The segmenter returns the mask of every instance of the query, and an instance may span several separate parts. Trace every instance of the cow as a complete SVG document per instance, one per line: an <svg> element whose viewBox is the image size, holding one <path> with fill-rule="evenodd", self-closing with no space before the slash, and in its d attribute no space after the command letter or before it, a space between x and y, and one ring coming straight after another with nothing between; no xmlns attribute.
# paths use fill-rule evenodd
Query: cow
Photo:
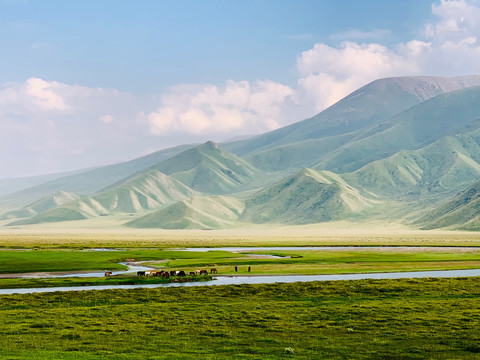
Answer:
<svg viewBox="0 0 480 360"><path fill-rule="evenodd" d="M195 269L195 273L198 275L202 273L200 272L203 271L198 269L196 271Z"/></svg>
<svg viewBox="0 0 480 360"><path fill-rule="evenodd" d="M162 277L165 278L169 278L169 276L170 276L168 271L164 271L163 273L162 271Z"/></svg>
<svg viewBox="0 0 480 360"><path fill-rule="evenodd" d="M186 276L185 271L181 270L180 272L179 270L177 276Z"/></svg>
<svg viewBox="0 0 480 360"><path fill-rule="evenodd" d="M208 275L208 271L206 270L200 270L200 275Z"/></svg>
<svg viewBox="0 0 480 360"><path fill-rule="evenodd" d="M108 277L112 275L112 271L105 271L105 275L103 276Z"/></svg>
<svg viewBox="0 0 480 360"><path fill-rule="evenodd" d="M170 276L175 276L177 272L173 270L170 271Z"/></svg>
<svg viewBox="0 0 480 360"><path fill-rule="evenodd" d="M211 270L211 274L215 273L216 274L218 272L216 268L211 268L210 272Z"/></svg>
<svg viewBox="0 0 480 360"><path fill-rule="evenodd" d="M197 274L193 271L191 271L190 270L189 275L194 276Z"/></svg>
<svg viewBox="0 0 480 360"><path fill-rule="evenodd" d="M145 271L137 271L137 276L145 276Z"/></svg>

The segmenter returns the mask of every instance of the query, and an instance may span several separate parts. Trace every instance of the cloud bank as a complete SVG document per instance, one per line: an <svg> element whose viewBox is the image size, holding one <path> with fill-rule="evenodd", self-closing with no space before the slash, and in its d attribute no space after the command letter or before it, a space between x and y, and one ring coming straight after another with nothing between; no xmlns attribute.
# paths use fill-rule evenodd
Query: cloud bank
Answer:
<svg viewBox="0 0 480 360"><path fill-rule="evenodd" d="M113 89L91 88L32 78L20 83L5 83L0 89L0 162L4 165L0 177L12 174L20 175L50 172L62 169L72 169L104 161L125 159L154 150L182 143L224 139L239 135L260 133L278 128L314 115L370 81L384 77L414 75L435 75L454 76L480 73L480 6L477 1L457 0L441 0L432 5L431 10L436 20L419 30L418 36L409 41L388 47L380 43L382 37L389 34L389 29L364 29L352 30L342 35L351 38L335 45L320 43L313 44L311 48L299 54L295 64L298 77L296 84L291 86L270 80L242 81L228 80L222 84L186 84L174 87L159 96L138 96ZM18 164L17 158L24 159L25 164Z"/></svg>

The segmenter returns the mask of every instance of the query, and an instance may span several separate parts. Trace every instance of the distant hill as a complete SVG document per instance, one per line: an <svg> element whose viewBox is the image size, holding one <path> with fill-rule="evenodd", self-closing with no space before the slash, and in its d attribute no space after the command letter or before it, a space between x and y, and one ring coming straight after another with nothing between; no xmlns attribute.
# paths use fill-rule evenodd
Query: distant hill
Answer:
<svg viewBox="0 0 480 360"><path fill-rule="evenodd" d="M106 190L89 197L85 197L52 209L29 219L12 223L10 225L32 224L51 221L66 221L84 219L91 217L108 215L118 213L139 213L146 210L156 209L197 194L199 194L181 183L177 180L155 170L152 170L144 174L140 174ZM60 216L63 212L64 216Z"/></svg>
<svg viewBox="0 0 480 360"><path fill-rule="evenodd" d="M381 79L364 86L313 118L258 136L220 146L211 141L195 146L187 146L166 150L129 162L60 177L37 186L0 198L0 205L14 210L3 215L2 223L12 225L87 219L110 215L112 221L124 222L126 216L131 219L125 226L141 228L196 229L215 229L266 223L296 225L341 220L399 222L428 229L442 227L468 229L480 229L480 207L477 203L480 173L480 75L455 78L417 77ZM70 192L72 188L81 188L89 192L80 197Z"/></svg>
<svg viewBox="0 0 480 360"><path fill-rule="evenodd" d="M26 218L34 216L47 211L54 208L74 201L80 198L80 196L76 194L63 191L60 191L50 196L48 196L25 207L21 209L14 211L8 212L0 216L0 220L20 218Z"/></svg>
<svg viewBox="0 0 480 360"><path fill-rule="evenodd" d="M239 141L224 145L226 149L250 161L254 166L266 170L282 170L290 168L299 169L303 167L310 167L324 156L355 140L360 131L382 122L399 113L436 96L457 90L480 85L480 76L466 76L453 78L439 77L402 77L382 79L377 80L359 89L312 118L243 141ZM337 171L350 171L355 168L341 168L336 164L329 164L322 169Z"/></svg>
<svg viewBox="0 0 480 360"><path fill-rule="evenodd" d="M472 184L480 178L480 137L475 133L468 133L459 135L445 137L418 150L402 150L385 159L374 161L355 171L341 175L347 182L368 193L373 193L379 198L394 198L399 200L418 201L425 202L426 197L433 197L437 200L437 196L443 196L454 193Z"/></svg>
<svg viewBox="0 0 480 360"><path fill-rule="evenodd" d="M193 189L201 192L213 194L225 194L241 190L246 188L250 188L263 179L264 174L244 160L225 150L210 140L204 144L184 151L151 167L180 181L184 184Z"/></svg>
<svg viewBox="0 0 480 360"><path fill-rule="evenodd" d="M344 172L353 171L373 161L387 157L401 150L413 150L427 145L445 136L465 132L471 124L474 128L480 126L480 87L459 90L437 96L398 114L386 121L364 130L356 135L356 138L321 158L312 168L319 169L326 169L337 172Z"/></svg>
<svg viewBox="0 0 480 360"><path fill-rule="evenodd" d="M225 228L233 226L244 209L244 204L241 200L234 198L222 196L206 196L202 197L193 197L174 204L168 207L154 212L127 223L126 225L131 227L146 228L187 229L214 229Z"/></svg>
<svg viewBox="0 0 480 360"><path fill-rule="evenodd" d="M322 222L333 220L343 219L353 214L357 214L362 211L373 206L376 202L361 196L358 190L345 183L338 175L328 172L319 172L309 169L304 169L298 173L260 191L245 201L246 209L241 218L244 222L263 223L270 222L292 224L302 224Z"/></svg>
<svg viewBox="0 0 480 360"><path fill-rule="evenodd" d="M110 185L149 167L191 147L193 145L184 145L159 151L130 161L96 168L65 176L58 177L38 185L1 197L0 198L0 210L6 211L20 208L40 199L60 191L74 192L80 194L87 195L92 194Z"/></svg>
<svg viewBox="0 0 480 360"><path fill-rule="evenodd" d="M467 189L461 192L455 196L445 201L439 205L425 211L425 215L413 223L424 229L431 229L447 227L465 230L480 230L480 180Z"/></svg>

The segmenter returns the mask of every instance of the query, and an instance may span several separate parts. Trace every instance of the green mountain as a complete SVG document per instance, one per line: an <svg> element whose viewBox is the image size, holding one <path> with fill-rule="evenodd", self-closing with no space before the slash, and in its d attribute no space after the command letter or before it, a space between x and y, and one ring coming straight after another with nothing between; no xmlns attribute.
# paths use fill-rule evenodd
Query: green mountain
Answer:
<svg viewBox="0 0 480 360"><path fill-rule="evenodd" d="M185 229L215 229L233 227L244 208L244 202L236 198L221 196L204 196L202 197L194 197L181 201L162 209L129 222L126 225L131 227L144 228Z"/></svg>
<svg viewBox="0 0 480 360"><path fill-rule="evenodd" d="M298 173L260 191L245 201L246 208L241 218L242 222L263 223L269 222L291 224L302 224L322 222L347 218L352 215L356 215L378 203L361 195L359 191L348 184L339 176L328 171L320 172L309 169L304 169Z"/></svg>
<svg viewBox="0 0 480 360"><path fill-rule="evenodd" d="M215 142L209 141L204 144L187 150L155 165L152 168L168 175L180 181L184 184L193 189L201 192L213 194L226 194L242 190L256 186L264 179L265 175L246 161L221 148Z"/></svg>
<svg viewBox="0 0 480 360"><path fill-rule="evenodd" d="M413 223L423 229L431 229L447 227L465 230L480 230L480 182L476 182L475 184L439 205L427 210L424 216Z"/></svg>
<svg viewBox="0 0 480 360"><path fill-rule="evenodd" d="M66 221L82 219L99 216L104 216L119 213L140 213L145 211L159 208L189 197L198 194L198 193L176 180L155 170L152 170L146 173L140 174L106 190L89 197L85 197L48 211L28 219L12 223L9 225L34 224L42 222L59 221Z"/></svg>
<svg viewBox="0 0 480 360"><path fill-rule="evenodd" d="M310 167L328 154L357 139L365 129L385 121L395 115L436 96L460 89L476 86L480 86L480 75L454 78L430 77L408 77L383 79L377 80L361 88L315 116L311 118L253 138L224 145L226 149L249 160L256 167L267 170L299 169L303 167ZM337 171L350 171L355 168L342 168L338 165L343 165L342 159L335 158L340 164L328 163L322 169Z"/></svg>
<svg viewBox="0 0 480 360"><path fill-rule="evenodd" d="M76 194L63 191L60 191L50 196L48 196L25 207L21 209L14 211L8 212L0 216L0 220L20 218L26 218L34 216L52 209L74 201L80 198L80 196Z"/></svg>
<svg viewBox="0 0 480 360"><path fill-rule="evenodd" d="M321 158L312 168L319 169L326 169L337 172L346 172L353 171L373 161L387 157L401 150L412 150L420 148L448 135L461 133L480 126L480 87L459 90L437 96L398 114L386 121L362 131L353 140Z"/></svg>
<svg viewBox="0 0 480 360"><path fill-rule="evenodd" d="M315 117L257 137L225 144L225 149L210 141L199 146L170 149L130 162L61 177L32 188L0 198L0 206L24 202L43 193L53 194L55 189L81 187L91 192L86 197L54 202L51 195L4 215L3 219L29 217L9 224L14 225L84 219L107 215L119 220L127 214L133 218L126 226L153 228L214 229L238 226L245 223L306 224L337 220L362 221L366 220L399 221L427 228L446 227L471 229L477 227L475 195L459 192L480 180L480 85L480 75L460 78L410 77L378 80L358 90Z"/></svg>
<svg viewBox="0 0 480 360"><path fill-rule="evenodd" d="M65 176L58 177L35 186L13 193L0 197L0 210L4 211L14 210L51 195L60 191L74 192L85 195L90 195L112 184L132 175L185 150L193 145L183 145L172 148L163 150L126 162L94 168Z"/></svg>
<svg viewBox="0 0 480 360"><path fill-rule="evenodd" d="M413 202L418 201L425 202L429 197L433 200L438 200L438 196L442 197L456 192L472 184L480 178L480 138L476 132L452 136L448 136L418 150L402 150L385 159L374 161L353 172L342 174L342 178L349 183L362 190L362 194L373 195L378 198L386 198Z"/></svg>

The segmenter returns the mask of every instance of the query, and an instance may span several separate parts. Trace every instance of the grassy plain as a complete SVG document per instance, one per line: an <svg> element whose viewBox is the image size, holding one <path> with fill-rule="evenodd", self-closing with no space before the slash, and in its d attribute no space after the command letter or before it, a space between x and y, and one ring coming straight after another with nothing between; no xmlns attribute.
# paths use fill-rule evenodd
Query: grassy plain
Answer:
<svg viewBox="0 0 480 360"><path fill-rule="evenodd" d="M249 254L215 250L204 252L193 252L157 249L127 249L115 251L101 251L62 249L17 250L0 250L0 279L3 274L46 272L60 272L94 270L112 270L127 269L118 262L131 261L144 261L144 265L169 270L185 270L186 272L216 267L220 275L243 275L306 274L325 274L429 270L442 269L463 269L480 268L480 248L379 248L369 247L353 250L346 249L310 250L290 250L248 251ZM251 267L252 271L248 273L247 268ZM238 272L234 271L237 266Z"/></svg>
<svg viewBox="0 0 480 360"><path fill-rule="evenodd" d="M453 279L416 279L345 281L264 285L255 285L97 291L0 296L0 357L12 359L220 359L478 359L480 352L480 301L480 280L476 278Z"/></svg>
<svg viewBox="0 0 480 360"><path fill-rule="evenodd" d="M85 247L136 248L154 247L159 248L196 247L242 246L338 246L342 245L363 246L480 246L480 232L442 231L423 231L410 229L400 225L387 225L375 222L358 224L344 221L294 227L269 225L223 230L178 230L132 229L121 226L129 217L122 219L94 219L87 221L68 222L56 224L46 224L16 228L0 227L0 248L29 248L38 247L77 248Z"/></svg>
<svg viewBox="0 0 480 360"><path fill-rule="evenodd" d="M14 278L0 279L0 289L34 288L43 287L58 287L81 286L136 285L157 284L161 283L178 282L205 281L212 280L211 276L190 276L170 278L166 279L161 277L143 277L120 275L107 277L78 277L56 278Z"/></svg>

